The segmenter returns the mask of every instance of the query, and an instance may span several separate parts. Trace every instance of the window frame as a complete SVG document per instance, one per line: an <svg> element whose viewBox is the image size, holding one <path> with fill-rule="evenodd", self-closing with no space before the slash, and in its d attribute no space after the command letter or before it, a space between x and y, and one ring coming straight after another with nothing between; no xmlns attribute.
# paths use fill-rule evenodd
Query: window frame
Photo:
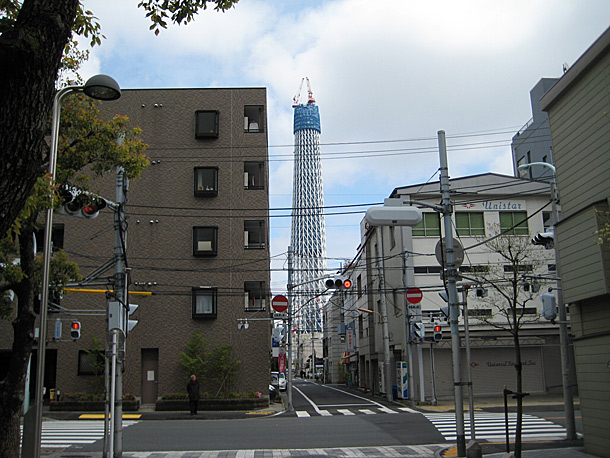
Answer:
<svg viewBox="0 0 610 458"><path fill-rule="evenodd" d="M441 227L440 223L439 214L435 212L422 212L422 221L416 225L412 227L412 236L438 237L441 235Z"/></svg>
<svg viewBox="0 0 610 458"><path fill-rule="evenodd" d="M455 212L455 220L456 232L458 236L470 237L475 236L485 236L485 223L484 212L479 212L466 211L462 212ZM481 217L481 226L473 227L473 216ZM467 226L464 227L460 227L460 223L467 222ZM466 218L466 221L463 219Z"/></svg>
<svg viewBox="0 0 610 458"><path fill-rule="evenodd" d="M244 281L244 310L247 312L257 312L266 310L267 300L268 295L266 290L265 281L260 281L252 280L250 281ZM254 306L249 307L251 294L254 295ZM260 296L255 295L258 293Z"/></svg>
<svg viewBox="0 0 610 458"><path fill-rule="evenodd" d="M218 138L219 136L219 110L196 110L195 113L195 139ZM200 127L200 115L202 118L204 114L210 115L213 114L215 119L211 122L214 125L212 130L204 132Z"/></svg>
<svg viewBox="0 0 610 458"><path fill-rule="evenodd" d="M200 286L198 287L192 287L191 298L192 296L192 308L191 312L192 316L192 319L212 319L217 318L218 291L218 287L208 287ZM211 297L212 305L212 310L209 312L197 312L197 297L205 297L207 296Z"/></svg>
<svg viewBox="0 0 610 458"><path fill-rule="evenodd" d="M215 166L201 166L199 167L194 167L193 173L194 179L194 196L199 197L209 197L218 195L218 174L219 168ZM212 171L213 175L213 189L198 189L199 185L199 179L198 181L200 171L208 171Z"/></svg>
<svg viewBox="0 0 610 458"><path fill-rule="evenodd" d="M264 105L244 105L244 133L264 133L265 131L264 119L265 107ZM253 122L256 122L257 126L256 128L252 127ZM254 114L258 116L252 117L246 115Z"/></svg>
<svg viewBox="0 0 610 458"><path fill-rule="evenodd" d="M255 249L265 249L267 245L267 234L265 220L244 220L244 249L250 250ZM259 242L250 242L250 234L253 233L258 234ZM250 227L254 227L255 230L246 230Z"/></svg>
<svg viewBox="0 0 610 458"><path fill-rule="evenodd" d="M103 349L96 353L92 350L78 350L77 375L82 376L97 376L105 374L104 358L104 354ZM90 360L95 357L97 357L97 362L101 363L101 372L96 374L93 368L95 361L84 361L86 360ZM92 368L90 369L85 369L85 362L87 362L87 366Z"/></svg>
<svg viewBox="0 0 610 458"><path fill-rule="evenodd" d="M244 161L244 189L249 190L260 190L265 189L264 176L264 161ZM252 173L253 169L256 173Z"/></svg>
<svg viewBox="0 0 610 458"><path fill-rule="evenodd" d="M501 211L499 213L500 229L503 235L524 236L529 236L529 231L528 216L526 211ZM507 226L503 220L503 215L505 218L510 215L511 220L511 224ZM515 215L523 215L523 220L515 223L516 220ZM521 226L524 222L525 226ZM517 233L518 228L520 233Z"/></svg>
<svg viewBox="0 0 610 458"><path fill-rule="evenodd" d="M193 226L192 234L193 244L193 256L198 257L210 257L217 256L218 252L218 226ZM197 232L200 230L204 230L207 229L214 231L210 240L201 239L197 238ZM211 249L208 251L200 250L198 244L206 241L211 241Z"/></svg>

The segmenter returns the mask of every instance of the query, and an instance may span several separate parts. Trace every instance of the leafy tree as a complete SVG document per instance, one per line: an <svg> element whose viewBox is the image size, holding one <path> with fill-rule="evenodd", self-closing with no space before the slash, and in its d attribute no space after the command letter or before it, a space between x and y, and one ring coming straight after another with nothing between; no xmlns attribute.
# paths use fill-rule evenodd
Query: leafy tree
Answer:
<svg viewBox="0 0 610 458"><path fill-rule="evenodd" d="M180 364L184 371L187 378L192 374L196 375L201 384L206 388L206 391L215 392L215 397L221 396L225 398L229 397L233 386L234 377L241 362L233 358L231 345L227 344L216 347L211 350L207 350L203 336L194 332L192 338L187 342L185 351L181 353Z"/></svg>
<svg viewBox="0 0 610 458"><path fill-rule="evenodd" d="M105 394L105 359L104 355L105 349L102 339L96 337L91 334L92 343L92 347L88 350L86 352L91 367L94 373L94 377L92 382L94 394Z"/></svg>
<svg viewBox="0 0 610 458"><path fill-rule="evenodd" d="M61 204L61 198L58 194L58 183L76 186L84 190L91 190L89 179L114 170L121 165L129 178L136 178L149 163L143 152L146 146L139 138L140 129L130 128L126 117L117 115L109 121L101 121L99 114L99 103L80 95L73 95L64 103L58 153L57 182L53 182L48 175L39 176L25 206L0 244L0 313L13 321L13 344L7 377L0 382L0 430L4 431L0 438L0 457L19 457L20 433L19 428L20 412L24 399L24 390L27 365L32 351L36 314L34 298L41 292L42 262L41 256L34 253L34 233L43 229L42 216L51 205L51 195L55 198L54 203ZM80 278L77 265L69 261L64 252L60 250L51 258L50 285L51 293L59 294L67 283Z"/></svg>
<svg viewBox="0 0 610 458"><path fill-rule="evenodd" d="M197 333L194 333L190 340L187 342L185 351L180 353L180 364L184 370L186 378L190 378L190 375L196 375L199 380L201 380L203 375L206 371L206 364L205 359L206 349L204 339L202 335Z"/></svg>
<svg viewBox="0 0 610 458"><path fill-rule="evenodd" d="M532 276L543 263L541 248L532 245L530 236L506 235L500 235L495 238L484 240L485 245L500 261L474 269L472 275L483 285L488 288L488 296L480 298L480 308L492 308L492 315L479 314L476 318L495 328L505 330L511 335L514 346L515 355L516 393L523 393L523 363L521 353L520 332L526 324L534 323L539 321L539 315L526 314L526 306L538 296L538 292L531 285L532 281L526 278ZM515 438L515 456L520 457L522 446L522 426L523 404L522 397L517 396L517 418ZM491 233L500 233L499 228L491 226Z"/></svg>
<svg viewBox="0 0 610 458"><path fill-rule="evenodd" d="M48 120L62 63L62 56L68 57L63 68L68 68L84 58L76 49L76 36L86 37L92 45L99 45L103 37L99 23L92 12L84 9L81 0L0 0L0 61L2 65L0 76L0 146L3 166L0 170L0 238L4 236L26 203L38 178L44 175L43 166L47 161L47 149L44 139ZM217 12L229 9L239 0L143 0L138 3L152 23L150 27L156 34L170 22L184 24L192 21L197 13L212 4Z"/></svg>

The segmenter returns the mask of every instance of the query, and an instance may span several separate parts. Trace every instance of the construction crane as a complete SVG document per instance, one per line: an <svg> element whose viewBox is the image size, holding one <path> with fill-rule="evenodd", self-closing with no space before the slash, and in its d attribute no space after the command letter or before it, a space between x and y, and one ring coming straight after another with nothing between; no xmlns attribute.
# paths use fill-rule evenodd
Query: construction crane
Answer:
<svg viewBox="0 0 610 458"><path fill-rule="evenodd" d="M294 108L300 104L301 90L302 90L303 82L306 81L307 85L308 99L307 103L310 104L315 104L315 100L313 96L313 93L311 89L310 82L308 77L303 77L300 84L299 89L297 93L294 97L293 99L293 103L292 107Z"/></svg>

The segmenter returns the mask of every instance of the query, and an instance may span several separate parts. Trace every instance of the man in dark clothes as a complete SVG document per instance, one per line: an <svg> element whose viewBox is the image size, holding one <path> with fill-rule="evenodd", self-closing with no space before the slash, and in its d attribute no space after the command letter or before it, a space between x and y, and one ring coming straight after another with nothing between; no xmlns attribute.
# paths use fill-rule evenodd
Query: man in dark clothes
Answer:
<svg viewBox="0 0 610 458"><path fill-rule="evenodd" d="M191 415L196 415L197 413L198 404L200 397L200 388L199 383L195 375L191 375L191 379L187 386L187 390Z"/></svg>

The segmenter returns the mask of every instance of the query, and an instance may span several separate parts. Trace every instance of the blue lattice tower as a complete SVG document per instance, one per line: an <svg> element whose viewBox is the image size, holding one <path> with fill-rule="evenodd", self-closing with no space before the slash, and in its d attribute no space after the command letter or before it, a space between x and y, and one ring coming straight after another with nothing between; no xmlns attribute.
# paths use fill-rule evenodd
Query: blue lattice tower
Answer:
<svg viewBox="0 0 610 458"><path fill-rule="evenodd" d="M326 241L325 222L323 212L324 203L319 138L321 132L319 110L310 92L307 105L294 103L294 130L295 140L293 190L293 206L291 236L291 245L293 249L293 270L292 283L294 287L293 306L297 327L301 332L322 331L323 319L322 308L322 299L319 295L324 289L324 280L318 280L324 276L326 268Z"/></svg>

